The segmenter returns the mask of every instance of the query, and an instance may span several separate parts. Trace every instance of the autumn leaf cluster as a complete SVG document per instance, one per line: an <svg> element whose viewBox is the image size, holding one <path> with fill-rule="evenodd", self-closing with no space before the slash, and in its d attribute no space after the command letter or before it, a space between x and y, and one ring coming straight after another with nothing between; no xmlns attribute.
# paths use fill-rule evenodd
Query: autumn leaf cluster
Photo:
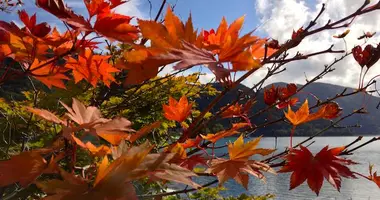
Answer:
<svg viewBox="0 0 380 200"><path fill-rule="evenodd" d="M221 186L231 178L248 190L250 178L254 177L265 183L267 174L290 173L290 190L306 182L311 190L319 195L324 179L340 192L343 179L363 177L380 186L380 178L370 165L368 177L353 171L348 167L358 163L343 156L350 154L349 145L331 148L327 146L314 155L304 143L293 145L292 138L297 127L316 120L329 120L334 125L341 120L342 110L334 100L347 96L344 92L333 98L322 101L313 95L317 100L315 105L309 105L308 97L304 100L297 96L303 88L291 83L284 86L270 86L262 88L265 81L279 71L286 63L325 53L342 53L331 49L308 55L298 53L292 58L288 58L288 50L297 46L307 36L320 32L324 28L310 30L316 23L300 28L289 35L289 41L280 44L277 40L256 36L254 31L242 34L244 16L229 23L224 17L215 29L204 30L194 27L191 14L184 22L177 16L171 6L158 14L165 12L162 21L136 18L137 25L132 23L134 17L116 13L115 8L128 4L128 0L83 0L88 13L86 17L73 11L63 0L36 0L36 5L61 21L67 30L63 32L45 22L40 22L39 15L20 8L17 14L22 24L0 20L0 39L1 85L10 80L20 80L27 77L33 91L24 91L24 96L27 100L10 103L0 98L0 106L3 116L0 120L7 120L4 132L18 126L22 123L14 123L6 116L15 115L23 119L22 130L28 132L19 141L21 151L10 155L9 150L12 145L10 133L5 159L0 161L0 187L17 186L25 188L35 184L44 199L137 199L141 197L161 197L176 193L160 193L170 182L191 186L177 193L185 193L203 188L216 183ZM280 153L275 149L261 147L259 129L275 123L288 123L290 142L289 148ZM253 95L237 95L236 101L223 105L215 112L211 111L224 96L244 80L266 64L273 64L268 70L268 75L252 87ZM356 93L366 90L368 86L363 86L364 77L380 58L380 45L367 44L364 48L356 45L352 50L352 55L364 73ZM209 84L200 84L199 73L182 77L177 74L196 66L202 66L212 72L224 91L218 92ZM54 130L43 136L43 145L30 146L31 130ZM251 119L273 109L282 115L274 121L265 118L265 124L257 124ZM206 95L200 91L209 91L205 94L219 94L204 109L198 110L198 99ZM210 130L211 122L224 119L229 122L229 126L217 131ZM214 182L203 185L199 182L198 176L214 177ZM150 190L145 195L136 189L136 183L148 185ZM173 73L163 77L157 75L168 65L173 67ZM226 155L215 155L215 149L227 147ZM216 147L223 139L235 137L232 142ZM376 33L366 32L358 40L371 38ZM333 38L344 39L351 31L347 30ZM263 110L257 110L258 101L264 102L266 106ZM369 7L357 15L378 9ZM325 29L337 29L334 24L327 24ZM40 83L48 87L48 92L34 83ZM43 105L47 98L54 106ZM326 66L324 75L333 70ZM262 99L257 97L262 89L264 94ZM235 77L240 72L246 73L239 78ZM310 82L321 79L320 74ZM161 189L153 189L153 184ZM106 40L106 48L102 40Z"/></svg>

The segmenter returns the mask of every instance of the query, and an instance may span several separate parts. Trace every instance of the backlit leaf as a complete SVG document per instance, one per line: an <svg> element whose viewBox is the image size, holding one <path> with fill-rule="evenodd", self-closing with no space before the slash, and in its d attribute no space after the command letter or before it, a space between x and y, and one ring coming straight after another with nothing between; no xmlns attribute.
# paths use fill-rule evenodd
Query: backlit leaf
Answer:
<svg viewBox="0 0 380 200"><path fill-rule="evenodd" d="M186 96L182 96L179 101L176 101L174 98L170 97L169 98L169 104L167 105L163 105L164 115L166 119L170 120L174 120L181 123L182 122L186 119L191 112L192 105L191 103L189 104L187 99Z"/></svg>
<svg viewBox="0 0 380 200"><path fill-rule="evenodd" d="M91 24L87 21L85 20L83 16L78 15L68 8L66 6L64 0L37 0L35 4L50 13L54 15L61 20L65 22L71 26L75 28L78 28L82 30L90 30L92 29Z"/></svg>
<svg viewBox="0 0 380 200"><path fill-rule="evenodd" d="M47 63L50 61L41 61L41 62L36 59L35 59L31 66L29 68L31 75L43 83L50 88L53 86L64 89L66 89L66 87L63 81L65 80L69 80L69 78L63 73L69 70L68 69L58 66L54 65L54 63Z"/></svg>

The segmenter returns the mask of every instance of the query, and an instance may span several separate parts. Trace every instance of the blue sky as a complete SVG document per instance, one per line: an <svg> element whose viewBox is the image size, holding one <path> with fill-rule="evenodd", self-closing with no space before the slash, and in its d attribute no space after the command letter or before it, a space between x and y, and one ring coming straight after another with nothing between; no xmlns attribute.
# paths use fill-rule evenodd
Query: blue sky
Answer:
<svg viewBox="0 0 380 200"><path fill-rule="evenodd" d="M173 0L167 2L172 5L176 3L175 12L181 19L186 20L190 12L192 13L193 21L195 27L207 29L216 28L224 15L229 23L241 16L246 15L246 23L245 21L243 32L247 32L254 29L259 24L259 19L255 12L255 0L238 0L238 2L229 0L178 0L177 2ZM37 13L37 17L39 21L46 21L52 24L58 24L59 22L55 17L34 5L34 0L25 0L25 5L18 9L26 9L29 14ZM147 0L131 0L131 2L125 5L131 4L137 7L144 16L144 18L149 18L149 14L150 6ZM87 12L84 8L83 0L65 0L66 4L79 14L87 16ZM17 14L14 12L10 14L0 13L0 18L5 21L14 21L19 22ZM155 16L159 8L161 1L159 0L151 0L152 4L152 17Z"/></svg>
<svg viewBox="0 0 380 200"><path fill-rule="evenodd" d="M167 0L168 4L177 4L174 11L182 20L186 20L190 12L192 13L193 21L194 26L199 29L203 28L207 30L213 28L217 28L224 15L229 23L241 16L245 15L245 22L243 26L242 34L246 33L253 30L258 27L260 28L253 34L263 37L272 37L282 42L290 38L293 30L306 25L317 15L322 3L327 3L326 11L319 20L319 25L323 25L328 19L337 20L350 14L362 4L362 1L356 0L177 0ZM288 64L286 72L279 75L268 80L267 84L278 81L293 82L301 84L305 84L305 76L312 77L320 72L324 65L330 63L334 58L340 56L330 55L322 55L305 61ZM357 64L351 57L338 64L335 73L327 76L319 81L332 83L346 86L355 87L359 76L359 72ZM375 19L380 19L380 12L375 12L356 19L354 24L350 27L351 31L349 35L345 38L349 49L358 44L357 37L365 31L380 32L380 21ZM324 32L314 37L307 38L295 51L299 51L305 53L309 53L327 48L334 43L337 49L344 49L344 43L340 40L333 39L332 35L339 34L345 30L334 30ZM119 7L117 11L119 13L135 16L140 18L149 19L149 12L150 6L148 0L129 0L131 1ZM56 17L38 8L34 4L34 0L24 0L25 6L20 9L26 9L29 14L33 14L37 11L37 18L39 22L47 22L53 26L57 25L59 31L65 31L65 28ZM72 8L76 13L87 16L87 11L82 0L65 0L68 6ZM263 68L256 72L243 83L249 86L255 83L265 75L267 69ZM0 19L6 21L14 20L16 23L21 25L16 12L9 14L0 13ZM162 0L150 0L152 3L152 18L156 15ZM368 77L372 77L380 73L380 66L376 67L372 67ZM380 42L379 33L368 42L374 44ZM205 79L206 81L213 77L210 72Z"/></svg>
<svg viewBox="0 0 380 200"><path fill-rule="evenodd" d="M189 1L183 0L179 0L176 5L175 10L177 14L181 19L186 20L190 12L192 13L193 21L195 27L201 27L207 29L216 28L224 15L229 23L245 14L246 16L246 22L244 26L244 31L253 30L259 23L258 19L255 12L255 0L240 0L236 1L228 0L193 0ZM155 0L156 4L155 7L155 11L159 6L159 0ZM147 3L142 4L145 8L150 6Z"/></svg>

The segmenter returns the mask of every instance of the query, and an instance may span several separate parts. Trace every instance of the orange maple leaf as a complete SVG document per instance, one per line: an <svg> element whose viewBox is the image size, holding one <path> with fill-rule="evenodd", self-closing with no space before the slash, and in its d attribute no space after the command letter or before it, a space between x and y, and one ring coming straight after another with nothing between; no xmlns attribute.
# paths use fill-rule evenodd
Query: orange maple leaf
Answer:
<svg viewBox="0 0 380 200"><path fill-rule="evenodd" d="M63 44L75 39L80 33L79 31L69 31L69 30L61 34L57 29L58 28L54 27L50 34L49 34L43 39L45 43L54 47L57 47Z"/></svg>
<svg viewBox="0 0 380 200"><path fill-rule="evenodd" d="M203 31L193 43L186 41L178 41L177 44L172 44L168 38L175 37L174 41L176 41L176 35L171 35L171 32L158 24L154 25L161 28L162 34L157 34L155 35L150 32L152 38L157 41L159 47L163 48L170 49L168 54L163 53L156 57L158 57L164 60L172 59L180 62L173 67L177 70L189 68L198 65L205 65L215 74L218 81L228 81L229 74L233 71L241 71L260 68L261 67L260 60L254 58L249 49L249 47L255 44L260 47L255 47L255 51L262 48L263 44L258 44L259 38L255 36L251 36L251 32L239 38L239 32L244 21L244 16L235 21L228 27L225 19L222 20L217 32L213 31ZM227 62L232 63L232 69L223 68L222 62ZM150 21L150 25L146 25L147 29L153 25ZM214 57L215 53L219 60Z"/></svg>
<svg viewBox="0 0 380 200"><path fill-rule="evenodd" d="M158 70L160 66L172 63L177 60L173 59L167 59L169 60L161 59L157 59L156 56L164 52L163 50L154 48L137 48L137 49L130 51L124 53L124 57L125 61L121 59L118 61L117 66L118 68L125 69L128 71L127 77L124 84L126 85L143 83L142 82L154 77L158 74Z"/></svg>
<svg viewBox="0 0 380 200"><path fill-rule="evenodd" d="M171 48L182 49L182 40L192 44L196 43L197 31L194 31L193 25L190 16L186 24L183 24L178 17L173 14L170 7L168 7L164 24L155 21L145 20L138 20L140 30L143 37L151 41L151 47L135 45L135 50L126 52L123 59L127 61L119 60L119 68L127 69L128 73L125 84L138 84L151 78L155 77L158 73L158 67L169 64L178 61L178 58L172 59L157 58L157 56L167 53ZM201 46L199 41L197 46Z"/></svg>
<svg viewBox="0 0 380 200"><path fill-rule="evenodd" d="M246 116L255 102L256 101L249 100L243 105L239 104L238 102L234 105L229 106L225 111L221 114L222 118L226 118L241 117Z"/></svg>
<svg viewBox="0 0 380 200"><path fill-rule="evenodd" d="M85 149L86 149L91 152L94 156L101 157L108 155L106 154L111 154L111 150L108 146L102 145L101 145L97 147L90 142L84 143L79 139L73 135L72 134L72 139L74 140L76 144Z"/></svg>
<svg viewBox="0 0 380 200"><path fill-rule="evenodd" d="M30 63L34 61L37 57L39 60L47 60L45 55L49 47L43 40L33 35L28 31L24 29L20 29L17 25L12 22L11 23L0 21L0 29L1 27L0 36L0 44L7 45L10 49L12 53L8 53L11 57L17 61L22 61Z"/></svg>
<svg viewBox="0 0 380 200"><path fill-rule="evenodd" d="M285 112L285 117L294 125L292 126L297 126L303 123L307 122L309 115L309 111L308 100L306 99L303 105L295 112L293 112L289 104L288 108L288 112L286 114Z"/></svg>
<svg viewBox="0 0 380 200"><path fill-rule="evenodd" d="M41 156L39 152L27 151L22 153L18 155L12 156L10 160L6 160L0 161L0 187L7 186L14 183L20 183L21 187L25 187L34 181L37 177L41 175L48 166L48 164L45 159Z"/></svg>
<svg viewBox="0 0 380 200"><path fill-rule="evenodd" d="M259 62L261 62L264 58L265 54L265 50L264 46L267 42L267 39L260 39L250 47L250 52L255 60ZM271 48L267 48L266 56L268 57L272 55L272 54L276 52L276 49Z"/></svg>
<svg viewBox="0 0 380 200"><path fill-rule="evenodd" d="M174 98L170 97L169 98L169 104L167 105L163 105L164 115L166 119L170 120L174 120L180 123L184 121L188 116L191 113L192 103L189 104L186 96L182 96L179 101L176 101Z"/></svg>
<svg viewBox="0 0 380 200"><path fill-rule="evenodd" d="M328 146L324 147L321 151L314 156L306 147L300 146L300 150L296 149L292 149L288 155L285 158L287 162L280 170L281 173L286 172L292 172L290 179L290 190L296 188L306 180L311 190L315 192L318 196L320 190L322 186L324 177L331 185L339 191L341 186L341 177L350 178L356 178L353 172L345 165L357 164L350 160L338 157L341 152L346 148L344 147L340 147L329 149L328 150Z"/></svg>
<svg viewBox="0 0 380 200"><path fill-rule="evenodd" d="M250 126L250 124L248 123L234 123L236 124L232 124L232 128L231 128L227 130L223 130L214 134L207 134L206 136L202 135L201 136L202 138L210 141L213 143L214 143L223 138L231 136L236 134L239 133L239 130L246 127Z"/></svg>
<svg viewBox="0 0 380 200"><path fill-rule="evenodd" d="M139 26L143 37L151 40L152 47L168 49L166 48L172 48L181 49L182 46L181 41L185 41L193 44L196 40L197 35L192 26L191 15L185 25L172 11L170 7L168 7L165 17L165 22L162 24L158 22L145 20L138 20Z"/></svg>
<svg viewBox="0 0 380 200"><path fill-rule="evenodd" d="M181 143L181 144L184 149L193 148L197 148L195 147L199 148L199 145L202 140L202 137L198 136L197 135L195 139L188 139L183 143Z"/></svg>
<svg viewBox="0 0 380 200"><path fill-rule="evenodd" d="M105 119L101 119L100 123L94 123L92 127L90 127L89 133L103 137L105 139L114 145L118 145L117 135L121 135L119 136L125 135L126 138L129 135L125 133L128 132L126 133L136 132L130 126L132 125L130 121L125 118L120 117L116 117L116 118L109 120L111 119L106 119L105 121L101 121ZM115 138L111 139L113 137L111 136L116 136ZM111 142L116 140L116 143ZM110 137L106 137L107 134Z"/></svg>
<svg viewBox="0 0 380 200"><path fill-rule="evenodd" d="M109 143L115 146L119 145L121 142L130 136L129 134L122 132L120 133L98 133L97 135L105 140Z"/></svg>
<svg viewBox="0 0 380 200"><path fill-rule="evenodd" d="M12 54L12 52L9 46L5 44L1 44L0 47L0 62L4 60L4 59Z"/></svg>
<svg viewBox="0 0 380 200"><path fill-rule="evenodd" d="M49 61L40 61L36 59L34 61L28 69L30 74L35 78L43 83L50 88L53 86L64 89L66 89L65 85L63 81L64 80L69 80L69 79L64 73L68 71L68 69L60 66L58 66L53 63L49 63Z"/></svg>
<svg viewBox="0 0 380 200"><path fill-rule="evenodd" d="M304 123L319 119L330 119L338 117L340 113L341 109L338 104L334 102L330 102L321 106L317 112L310 114L309 109L308 102L307 98L303 105L295 112L293 112L289 104L288 108L288 112L286 114L285 112L285 117L291 122L293 126L297 126L303 123Z"/></svg>
<svg viewBox="0 0 380 200"><path fill-rule="evenodd" d="M210 50L217 54L220 62L232 62L234 71L238 71L247 70L253 69L261 67L260 61L254 58L251 51L245 49L252 46L256 44L252 51L256 51L262 48L263 44L259 38L255 36L251 36L252 32L249 33L239 38L239 33L241 29L244 22L244 16L239 18L232 23L231 23L229 27L224 17L216 32L207 35L204 42L206 49Z"/></svg>
<svg viewBox="0 0 380 200"><path fill-rule="evenodd" d="M341 114L341 110L342 110L336 102L330 102L321 106L317 112L310 114L307 121L310 121L318 119L331 119L336 118Z"/></svg>
<svg viewBox="0 0 380 200"><path fill-rule="evenodd" d="M275 171L268 165L264 163L253 160L249 160L249 157L256 154L267 155L273 152L275 150L267 149L255 149L260 141L261 137L244 144L243 136L241 136L232 144L231 142L228 146L228 150L230 159L222 159L220 158L211 160L211 167L205 171L207 172L216 174L219 181L220 186L229 179L232 178L247 189L248 187L249 178L248 173L262 180L265 180L265 178L261 171L266 171L275 174Z"/></svg>
<svg viewBox="0 0 380 200"><path fill-rule="evenodd" d="M216 32L212 29L207 35L207 37L204 37L205 41L203 43L206 47L210 45L211 49L217 47L221 48L227 40L231 40L231 42L233 42L237 40L239 35L240 29L241 29L244 22L244 16L243 16L234 21L229 27L225 17L223 17L221 22Z"/></svg>
<svg viewBox="0 0 380 200"><path fill-rule="evenodd" d="M73 74L75 82L76 83L84 79L90 83L95 87L99 80L103 81L106 86L110 87L110 82L115 82L115 78L113 77L111 73L118 72L120 71L107 62L110 56L94 55L91 50L87 49L79 55L77 60L73 58L69 58L66 67L73 70Z"/></svg>
<svg viewBox="0 0 380 200"><path fill-rule="evenodd" d="M228 149L230 160L247 160L253 155L258 154L263 156L268 155L275 151L274 149L267 149L257 148L258 144L259 144L262 137L262 136L259 137L244 144L244 140L242 134L235 142L228 145Z"/></svg>

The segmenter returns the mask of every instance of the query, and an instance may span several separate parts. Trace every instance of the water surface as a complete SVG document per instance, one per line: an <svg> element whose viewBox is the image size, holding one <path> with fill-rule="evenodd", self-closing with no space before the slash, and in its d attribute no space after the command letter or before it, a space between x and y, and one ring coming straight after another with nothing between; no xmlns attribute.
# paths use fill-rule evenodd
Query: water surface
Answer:
<svg viewBox="0 0 380 200"><path fill-rule="evenodd" d="M346 200L350 199L355 200L380 200L380 190L375 183L374 183L362 178L356 179L343 179L340 193L326 181L323 182L323 186L318 197L308 187L306 182L300 186L290 191L289 190L289 181L290 173L274 175L266 173L267 182L266 184L252 176L250 177L250 181L248 191L233 180L227 181L224 186L229 190L222 192L224 196L235 196L244 193L248 194L261 195L269 193L275 194L279 200L290 200L294 199L311 200ZM360 164L351 166L350 169L368 176L368 163L375 164L375 168L380 172L380 141L377 141L358 150L352 155L346 157L348 158L361 163ZM308 148L314 153L318 152L326 145L333 147L346 145L355 140L357 137L317 137L312 141L316 141ZM274 148L275 144L275 138L271 137L266 137L261 140L259 147L266 148ZM281 137L277 139L277 147L278 151L283 151L289 144L289 137ZM226 138L218 142L217 145L223 145L230 141L234 141L237 138ZM217 156L226 153L228 149L219 149L215 151ZM292 139L295 143L302 141L307 137L296 137ZM206 183L213 178L206 178L202 177L201 180L197 180L197 182ZM364 137L361 141L367 141L373 137Z"/></svg>

